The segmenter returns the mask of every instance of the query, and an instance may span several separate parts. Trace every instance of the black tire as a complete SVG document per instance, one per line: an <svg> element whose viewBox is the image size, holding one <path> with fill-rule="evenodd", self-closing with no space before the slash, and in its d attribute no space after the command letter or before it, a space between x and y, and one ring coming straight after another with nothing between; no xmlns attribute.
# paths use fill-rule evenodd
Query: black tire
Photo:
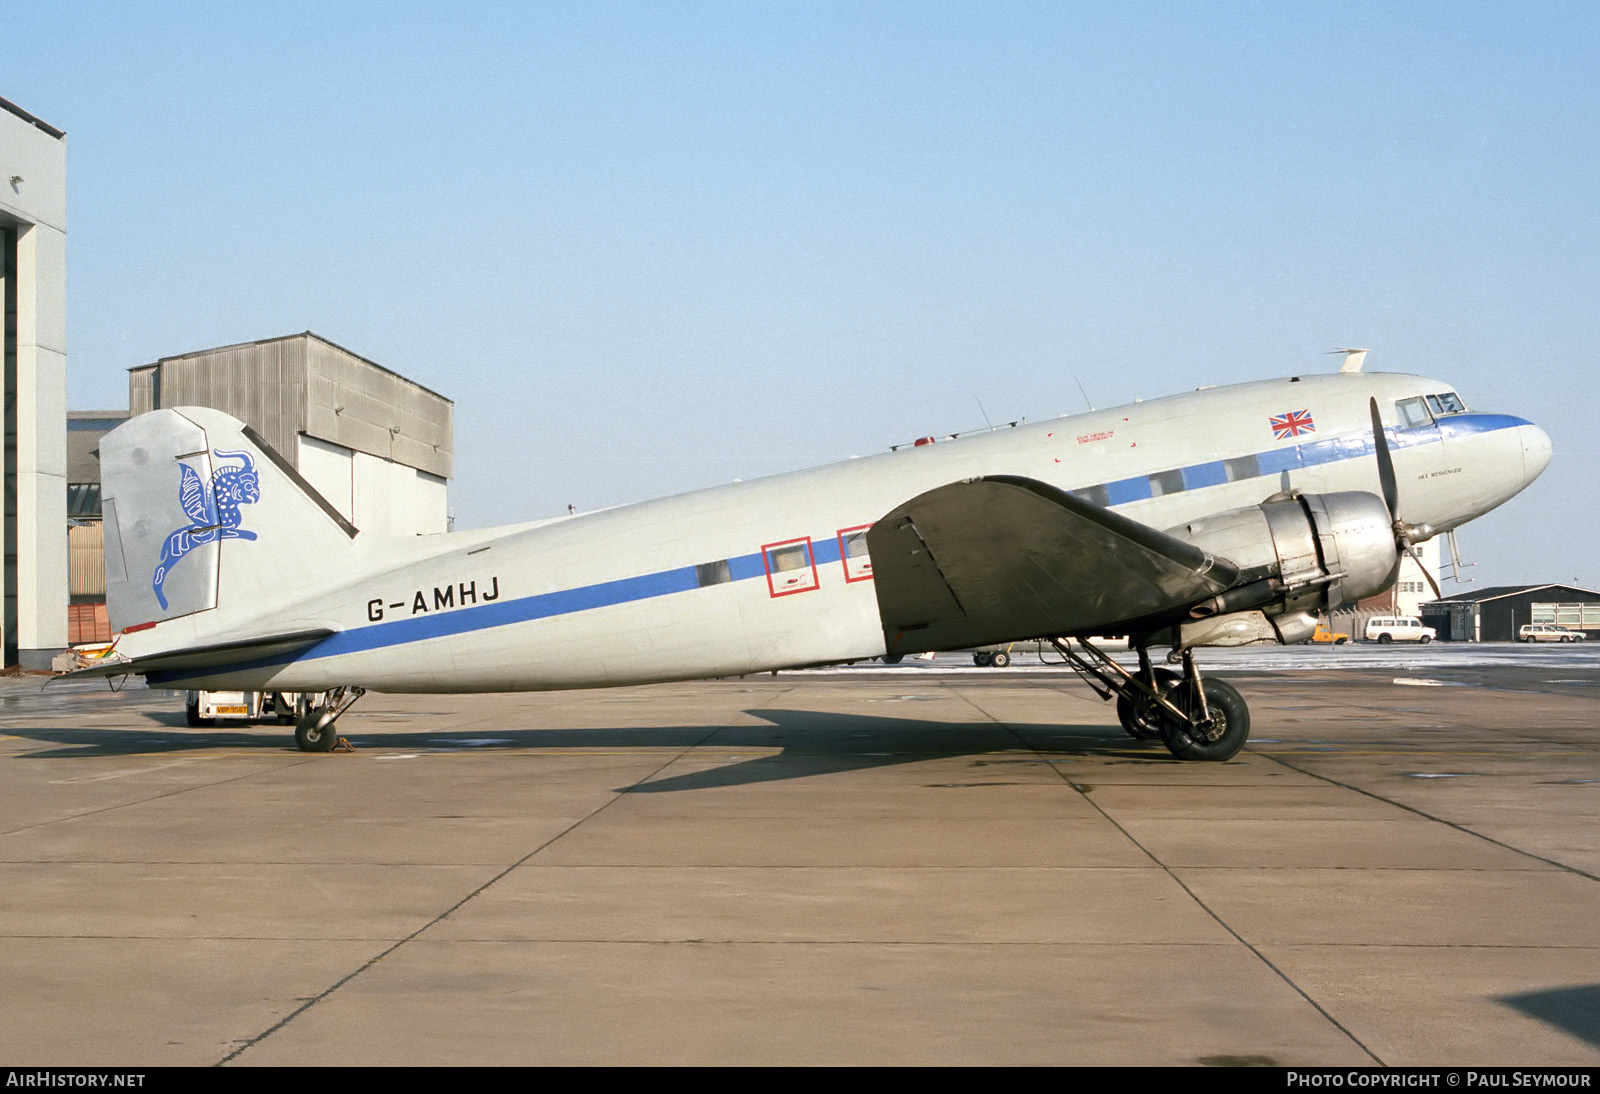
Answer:
<svg viewBox="0 0 1600 1094"><path fill-rule="evenodd" d="M986 667L990 665L992 654L981 651L973 652L972 658L976 667Z"/></svg>
<svg viewBox="0 0 1600 1094"><path fill-rule="evenodd" d="M898 665L903 659L904 654L885 654L879 660L884 664L889 665Z"/></svg>
<svg viewBox="0 0 1600 1094"><path fill-rule="evenodd" d="M322 711L313 708L296 726L295 735L296 744L302 751L323 753L331 751L338 739L332 723L320 728L317 727Z"/></svg>
<svg viewBox="0 0 1600 1094"><path fill-rule="evenodd" d="M997 651L990 656L989 663L993 668L1005 668L1009 666L1011 659L1009 654L1004 651Z"/></svg>
<svg viewBox="0 0 1600 1094"><path fill-rule="evenodd" d="M1432 640L1430 636L1425 634L1419 637L1419 645L1426 645Z"/></svg>
<svg viewBox="0 0 1600 1094"><path fill-rule="evenodd" d="M1237 690L1223 680L1205 680L1204 688L1207 707L1212 717L1211 725L1203 729L1177 723L1169 717L1163 724L1163 739L1172 755L1183 760L1221 762L1233 758L1243 747L1249 737L1250 721L1248 706ZM1180 685L1170 697L1181 710L1189 711L1193 689Z"/></svg>
<svg viewBox="0 0 1600 1094"><path fill-rule="evenodd" d="M1334 646L1341 646L1348 643L1349 639L1346 637L1341 637L1334 641Z"/></svg>
<svg viewBox="0 0 1600 1094"><path fill-rule="evenodd" d="M1392 642L1392 636L1387 633L1381 633L1377 638L1377 642L1380 644L1388 644Z"/></svg>
<svg viewBox="0 0 1600 1094"><path fill-rule="evenodd" d="M293 725L297 722L293 702L282 693L269 693L266 700L263 704L264 708L270 706L270 713L263 712L263 721L274 721L280 725Z"/></svg>
<svg viewBox="0 0 1600 1094"><path fill-rule="evenodd" d="M201 717L199 711L198 698L186 702L186 724L190 727L194 728L210 726L214 724L214 719Z"/></svg>
<svg viewBox="0 0 1600 1094"><path fill-rule="evenodd" d="M1136 703L1120 695L1115 703L1119 721L1126 732L1135 739L1146 740L1162 738L1161 721L1168 716L1158 707L1146 702ZM1168 696L1181 679L1181 674L1169 669L1157 667L1154 671L1157 690L1164 696Z"/></svg>

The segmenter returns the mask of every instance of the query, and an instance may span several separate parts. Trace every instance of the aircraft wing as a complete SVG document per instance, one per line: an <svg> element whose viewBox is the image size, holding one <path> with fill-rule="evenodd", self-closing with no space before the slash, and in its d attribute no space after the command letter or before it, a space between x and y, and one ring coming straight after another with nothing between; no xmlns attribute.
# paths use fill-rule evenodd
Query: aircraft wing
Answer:
<svg viewBox="0 0 1600 1094"><path fill-rule="evenodd" d="M1150 628L1179 617L1186 607L1226 590L1238 577L1237 567L1192 545L1034 479L992 476L949 484L922 494L901 505L876 522L866 537L887 647L892 652L952 649L1045 636L1123 632L1131 623Z"/></svg>
<svg viewBox="0 0 1600 1094"><path fill-rule="evenodd" d="M120 657L114 654L90 666L65 673L51 679L111 677L135 673L198 670L297 653L309 648L335 632L327 627L224 643L175 649L133 658Z"/></svg>

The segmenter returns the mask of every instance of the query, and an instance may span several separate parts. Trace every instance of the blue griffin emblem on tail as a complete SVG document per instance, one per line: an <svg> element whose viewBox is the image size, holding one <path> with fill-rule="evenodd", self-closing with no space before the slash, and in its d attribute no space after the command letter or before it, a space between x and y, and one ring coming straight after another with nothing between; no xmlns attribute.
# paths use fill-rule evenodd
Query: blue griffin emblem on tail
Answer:
<svg viewBox="0 0 1600 1094"><path fill-rule="evenodd" d="M230 538L254 540L257 533L239 528L242 521L241 506L260 501L259 478L248 452L226 452L218 450L213 453L217 460L240 460L240 465L219 466L207 484L190 465L180 464L182 476L179 488L179 502L192 524L172 533L164 543L160 561L154 572L152 586L155 595L163 610L169 606L163 591L164 582L178 561L199 545Z"/></svg>

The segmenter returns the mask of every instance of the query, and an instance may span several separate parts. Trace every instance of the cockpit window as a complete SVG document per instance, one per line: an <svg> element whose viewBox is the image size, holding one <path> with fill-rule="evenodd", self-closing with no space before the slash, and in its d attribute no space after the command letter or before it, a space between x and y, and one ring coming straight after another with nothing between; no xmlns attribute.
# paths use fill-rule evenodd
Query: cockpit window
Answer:
<svg viewBox="0 0 1600 1094"><path fill-rule="evenodd" d="M1427 396L1427 401L1435 416L1442 416L1466 412L1466 408L1457 394L1452 391L1440 394Z"/></svg>
<svg viewBox="0 0 1600 1094"><path fill-rule="evenodd" d="M1403 427L1410 428L1426 426L1431 424L1432 420L1422 398L1418 397L1398 401L1397 406ZM1429 397L1430 401L1437 397Z"/></svg>

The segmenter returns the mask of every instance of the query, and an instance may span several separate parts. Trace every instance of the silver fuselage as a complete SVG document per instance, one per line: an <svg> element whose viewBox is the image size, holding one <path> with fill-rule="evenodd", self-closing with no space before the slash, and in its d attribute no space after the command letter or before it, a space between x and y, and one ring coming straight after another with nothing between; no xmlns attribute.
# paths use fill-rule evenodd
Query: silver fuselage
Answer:
<svg viewBox="0 0 1600 1094"><path fill-rule="evenodd" d="M164 645L217 643L242 630L266 635L322 628L336 632L307 651L208 669L206 674L152 673L153 686L315 691L348 684L395 692L531 690L604 686L740 674L791 666L872 658L886 652L868 557L849 555L847 539L906 500L942 484L989 475L1024 476L1070 490L1157 529L1253 504L1288 488L1311 493L1379 490L1368 400L1376 397L1387 428L1406 521L1446 532L1504 503L1536 478L1550 458L1545 432L1518 417L1468 411L1414 427L1400 426L1397 401L1451 390L1449 384L1400 374L1336 374L1251 383L1158 399L532 525L407 539L355 539L350 557L329 570L301 564L247 610L234 602L125 637L119 651L132 657ZM227 544L227 551L271 551L275 529L262 528L254 542Z"/></svg>

